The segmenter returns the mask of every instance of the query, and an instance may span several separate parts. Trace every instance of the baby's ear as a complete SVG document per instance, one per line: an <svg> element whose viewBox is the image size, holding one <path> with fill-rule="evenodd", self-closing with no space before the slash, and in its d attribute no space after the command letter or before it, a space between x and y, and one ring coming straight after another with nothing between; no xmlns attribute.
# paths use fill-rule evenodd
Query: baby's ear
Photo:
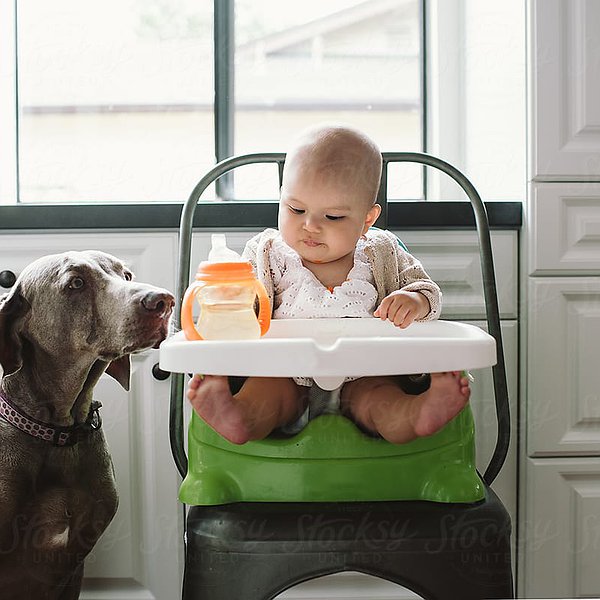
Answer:
<svg viewBox="0 0 600 600"><path fill-rule="evenodd" d="M381 212L381 206L378 204L374 204L368 212L365 221L365 225L363 233L365 233L375 222L379 216Z"/></svg>

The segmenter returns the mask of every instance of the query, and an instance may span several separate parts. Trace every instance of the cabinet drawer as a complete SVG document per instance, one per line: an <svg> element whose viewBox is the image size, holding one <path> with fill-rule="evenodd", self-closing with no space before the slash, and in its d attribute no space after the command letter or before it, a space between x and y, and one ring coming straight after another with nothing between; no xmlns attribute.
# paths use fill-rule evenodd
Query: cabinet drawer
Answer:
<svg viewBox="0 0 600 600"><path fill-rule="evenodd" d="M600 278L581 278L541 278L529 280L528 339L532 340L528 354L528 451L531 456L544 456L562 454L589 454L600 455L600 371L597 366L600 352Z"/></svg>
<svg viewBox="0 0 600 600"><path fill-rule="evenodd" d="M18 275L24 267L41 256L73 250L78 251L93 249L103 251L114 255L124 261L134 272L138 280L165 288L172 291L175 283L175 273L172 262L177 253L177 237L175 233L95 233L8 234L0 233L0 271L9 270Z"/></svg>
<svg viewBox="0 0 600 600"><path fill-rule="evenodd" d="M530 232L529 239L529 271L531 275L561 275L600 275L600 183L534 183L530 194L529 213Z"/></svg>
<svg viewBox="0 0 600 600"><path fill-rule="evenodd" d="M600 546L598 532L600 509L600 458L580 458L576 459L528 459L525 467L526 475L523 479L526 483L526 513L522 522L521 538L524 544L524 583L523 596L529 598L583 598L600 597Z"/></svg>
<svg viewBox="0 0 600 600"><path fill-rule="evenodd" d="M485 312L478 243L476 232L440 231L393 231L423 264L428 273L441 287L443 294L443 306L442 319L477 319L485 316ZM500 311L502 318L517 318L517 233L512 231L499 231L492 234L492 238ZM210 233L206 232L194 233L192 252L192 274L201 260L206 260L210 246ZM240 253L247 240L257 232L227 232L228 245Z"/></svg>
<svg viewBox="0 0 600 600"><path fill-rule="evenodd" d="M484 317L485 311L478 239L475 231L462 232L456 231L394 231L408 248L410 252L420 260L428 274L441 287L443 294L442 319L460 319ZM517 233L513 231L498 231L492 233L492 247L494 262L499 306L501 318L516 318L518 282L517 273Z"/></svg>

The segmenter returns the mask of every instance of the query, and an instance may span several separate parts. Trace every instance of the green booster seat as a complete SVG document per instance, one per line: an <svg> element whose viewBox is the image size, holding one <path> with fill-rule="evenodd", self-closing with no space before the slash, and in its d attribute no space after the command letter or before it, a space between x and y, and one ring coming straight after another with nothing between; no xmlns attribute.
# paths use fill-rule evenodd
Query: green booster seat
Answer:
<svg viewBox="0 0 600 600"><path fill-rule="evenodd" d="M310 421L300 433L290 437L273 435L267 439L236 445L228 442L193 414L188 433L188 471L180 489L180 500L187 505L212 505L239 502L320 502L384 500L426 500L438 502L474 502L483 499L484 487L475 467L474 423L469 405L437 434L400 445L366 435L342 415L321 415Z"/></svg>

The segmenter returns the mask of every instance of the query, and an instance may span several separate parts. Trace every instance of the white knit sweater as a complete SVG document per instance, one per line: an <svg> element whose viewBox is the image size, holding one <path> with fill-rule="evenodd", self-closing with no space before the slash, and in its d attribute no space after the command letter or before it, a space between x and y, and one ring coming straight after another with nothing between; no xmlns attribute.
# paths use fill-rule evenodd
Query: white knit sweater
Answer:
<svg viewBox="0 0 600 600"><path fill-rule="evenodd" d="M431 280L418 260L401 247L397 237L389 231L372 228L367 231L364 251L371 269L378 297L375 307L389 294L400 289L407 291L419 292L426 296L430 305L430 312L420 321L427 321L439 318L441 311L441 292L439 286ZM243 256L253 264L258 278L264 285L274 310L278 308L274 285L274 274L279 272L271 253L273 242L282 239L278 230L267 229L254 237L246 244Z"/></svg>

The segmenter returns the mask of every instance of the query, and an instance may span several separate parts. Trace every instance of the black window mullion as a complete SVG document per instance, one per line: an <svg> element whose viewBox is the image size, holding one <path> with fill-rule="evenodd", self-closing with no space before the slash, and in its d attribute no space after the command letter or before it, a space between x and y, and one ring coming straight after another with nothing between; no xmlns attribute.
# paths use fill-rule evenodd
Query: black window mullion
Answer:
<svg viewBox="0 0 600 600"><path fill-rule="evenodd" d="M235 11L234 0L214 0L214 101L215 157L217 162L234 155L234 150L234 61L235 43L234 20ZM216 181L216 192L218 197L224 200L230 200L234 198L233 187L233 173L227 173Z"/></svg>

